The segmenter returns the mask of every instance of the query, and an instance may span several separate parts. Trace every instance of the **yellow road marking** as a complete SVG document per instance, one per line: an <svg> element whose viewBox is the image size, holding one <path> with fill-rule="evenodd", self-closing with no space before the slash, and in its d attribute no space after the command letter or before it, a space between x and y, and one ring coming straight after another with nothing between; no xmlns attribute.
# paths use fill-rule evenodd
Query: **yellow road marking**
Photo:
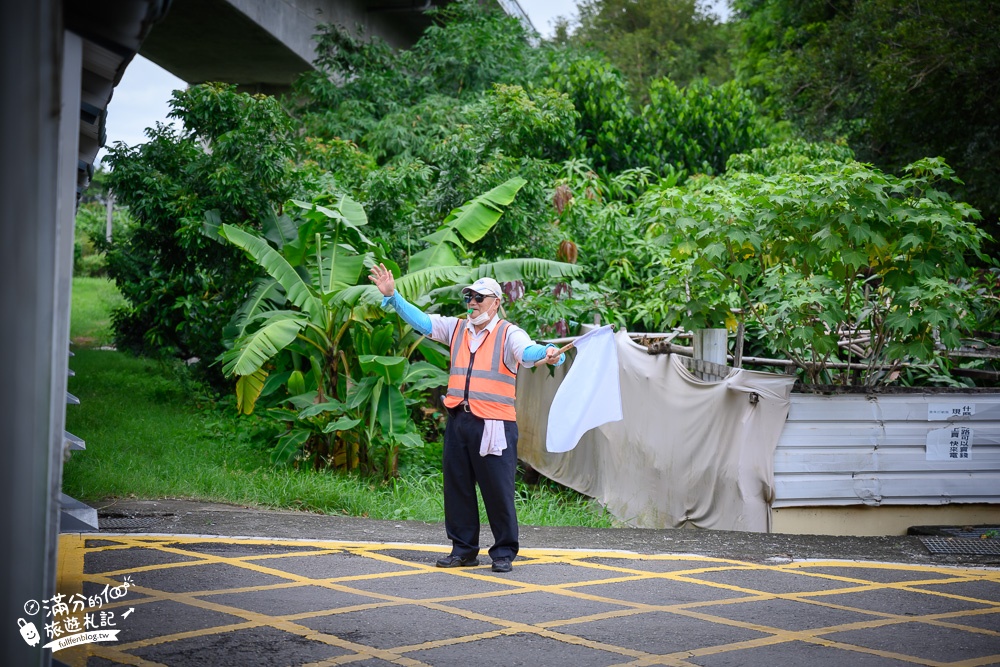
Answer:
<svg viewBox="0 0 1000 667"><path fill-rule="evenodd" d="M431 555L449 551L441 546L307 540L276 540L195 536L71 535L61 537L59 593L82 588L83 582L118 585L122 576L131 575L136 585L129 589L149 597L113 602L104 608L117 608L166 601L226 614L240 621L121 644L94 644L83 646L73 665L85 664L87 652L116 662L150 667L159 664L140 658L130 651L177 641L267 626L340 648L350 653L309 664L313 667L341 665L372 658L414 667L425 664L407 654L507 635L528 633L566 644L617 654L626 659L621 665L663 665L692 667L689 658L799 641L932 667L944 664L918 656L899 654L831 640L823 636L851 630L873 630L906 623L920 623L987 636L1000 636L996 631L960 623L964 619L1000 611L1000 602L918 587L984 581L1000 583L1000 571L993 570L836 561L811 561L771 565L683 554L642 555L615 551L523 550L512 578L492 576L486 567L447 569L433 567ZM324 616L408 605L494 625L494 629L383 650L309 628L299 623ZM639 649L593 641L566 631L572 626L656 612L674 614L700 621L760 632L766 637L657 655ZM862 614L866 620L794 631L721 617L703 608L770 601L785 600ZM529 623L504 619L461 608L456 603L480 599L502 599L534 592L611 605L614 609L568 618ZM304 586L320 587L373 600L337 608L280 615L259 613L204 598L219 595L291 589ZM277 578L266 584L174 593L142 585L142 574L206 565L223 565ZM860 595L881 590L906 591L985 607L919 616L904 616L837 604L823 598L848 593ZM616 598L614 584L655 581L679 582L743 596L666 605L648 604ZM502 589L427 598L391 594L392 589L372 590L357 587L360 582L404 580L433 574L487 582ZM280 570L282 559L350 554L399 568L391 571L320 578ZM697 577L713 572L775 572L801 578L806 585L811 577L844 584L836 589L774 593ZM192 559L83 575L86 555L140 547ZM540 584L517 580L517 570L550 565L568 565L583 575L574 581ZM283 553L252 553L241 556L199 552L186 546L212 543L295 547ZM927 578L882 582L858 578L864 570L893 570L926 573ZM692 566L672 571L651 571L638 565L652 561L686 563ZM976 667L1000 660L1000 654L952 663L953 667ZM427 563L402 560L390 552L397 550L429 553ZM850 568L852 577L812 570L816 568ZM622 563L590 562L595 558L617 559ZM85 547L90 539L98 539L107 544ZM66 662L69 648L57 654ZM591 572L605 578L589 578Z"/></svg>

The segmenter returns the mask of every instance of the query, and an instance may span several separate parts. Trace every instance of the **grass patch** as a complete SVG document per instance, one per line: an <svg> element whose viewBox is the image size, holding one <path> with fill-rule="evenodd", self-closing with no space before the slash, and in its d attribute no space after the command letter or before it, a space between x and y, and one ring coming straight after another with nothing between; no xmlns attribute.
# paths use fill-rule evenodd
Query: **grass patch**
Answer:
<svg viewBox="0 0 1000 667"><path fill-rule="evenodd" d="M69 378L69 390L81 399L81 405L67 407L67 429L87 441L87 450L75 453L65 465L63 488L69 495L90 501L112 497L159 498L182 498L395 520L444 521L441 470L423 474L412 473L388 482L332 472L273 467L267 455L268 440L261 420L237 416L228 399L218 402L201 394L201 388L189 380L183 365L137 358L120 352L80 349L70 361L76 376ZM531 486L519 481L516 499L520 522L527 525L611 526L611 519L588 499L551 482Z"/></svg>
<svg viewBox="0 0 1000 667"><path fill-rule="evenodd" d="M64 467L63 491L88 502L113 497L192 499L395 520L443 521L443 496L439 441L409 454L411 459L400 462L404 477L384 482L335 472L273 467L268 454L274 439L268 424L259 417L238 417L231 398L215 399L191 379L184 364L137 358L121 352L92 349L113 342L109 313L123 298L107 278L74 278L71 338L77 347L69 363L76 375L69 378L69 391L81 399L81 405L67 407L67 430L84 439L88 449L74 453ZM591 500L545 479L538 486L517 482L516 501L520 523L535 525L611 526L611 518ZM480 517L487 520L480 499Z"/></svg>
<svg viewBox="0 0 1000 667"><path fill-rule="evenodd" d="M70 331L70 340L78 346L93 347L111 345L113 341L110 313L114 307L123 303L123 298L112 281L106 278L74 277L72 285L72 307Z"/></svg>

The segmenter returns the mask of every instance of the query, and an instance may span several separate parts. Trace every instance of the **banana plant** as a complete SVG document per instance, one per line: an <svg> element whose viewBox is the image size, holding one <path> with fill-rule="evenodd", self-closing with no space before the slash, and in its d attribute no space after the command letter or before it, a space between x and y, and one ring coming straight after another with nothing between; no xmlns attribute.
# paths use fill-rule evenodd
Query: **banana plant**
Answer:
<svg viewBox="0 0 1000 667"><path fill-rule="evenodd" d="M512 258L472 266L470 246L484 237L499 221L506 207L512 203L517 193L527 183L523 178L514 177L451 211L435 232L420 239L429 246L410 257L406 275L401 273L398 266L385 262L395 277L397 289L406 299L417 302L435 290L451 290L455 285L468 284L481 277L492 277L501 282L520 280L538 280L579 275L581 268L568 263L536 258ZM373 286L364 285L343 291L338 297L353 305L374 305L381 301L381 296Z"/></svg>
<svg viewBox="0 0 1000 667"><path fill-rule="evenodd" d="M227 224L218 225L218 236L244 250L263 270L267 277L257 282L227 328L232 345L221 357L224 374L236 377L237 408L246 415L252 413L260 397L285 387L291 408L282 408L274 415L289 422L290 428L280 437L271 457L278 461L289 461L308 448L317 463L337 456L337 434L352 430L361 420L349 416L343 406L344 389L341 379L352 371L342 348L353 316L350 308L337 307L335 295L358 284L366 264L370 265L379 249L361 230L368 223L363 208L348 197L327 195L310 202L291 201L291 208L297 215L272 216L262 222L263 236Z"/></svg>
<svg viewBox="0 0 1000 667"><path fill-rule="evenodd" d="M244 250L267 275L249 289L247 298L227 326L229 349L220 357L225 375L236 377L237 408L251 414L260 399L275 396L278 403L268 414L288 424L271 454L275 463L311 458L314 464L394 475L400 449L423 445L410 411L428 389L447 384L447 351L423 338L395 316L378 308L381 296L362 274L365 268L381 261L397 276L397 286L406 297L424 304L449 287L489 275L503 281L576 275L577 266L540 259L509 259L472 268L467 246L481 239L497 222L525 181L515 178L453 210L435 233L423 238L428 247L410 258L410 272L404 275L379 244L363 234L367 219L363 208L349 197L325 195L310 202L293 201L285 208L295 215L270 216L262 222L262 235L209 219L206 231ZM422 360L410 361L419 352Z"/></svg>

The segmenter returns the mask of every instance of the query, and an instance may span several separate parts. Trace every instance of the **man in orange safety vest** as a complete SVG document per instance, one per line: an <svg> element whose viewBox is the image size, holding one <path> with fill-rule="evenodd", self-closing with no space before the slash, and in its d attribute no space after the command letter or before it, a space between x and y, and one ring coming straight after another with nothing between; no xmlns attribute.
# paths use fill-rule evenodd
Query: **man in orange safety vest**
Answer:
<svg viewBox="0 0 1000 667"><path fill-rule="evenodd" d="M396 291L393 275L383 264L372 266L370 277L383 296L382 308L390 306L417 332L450 346L450 376L444 403L448 411L443 457L445 528L452 545L451 554L437 561L439 567L478 566L480 528L476 490L478 483L494 538L494 544L489 550L493 572L510 572L519 547L517 522L514 498L518 432L515 409L516 374L520 364L529 367L539 362L560 365L566 357L554 347L535 344L525 331L497 315L504 297L500 285L493 278L481 278L462 289L468 317L464 319L424 313L408 302Z"/></svg>

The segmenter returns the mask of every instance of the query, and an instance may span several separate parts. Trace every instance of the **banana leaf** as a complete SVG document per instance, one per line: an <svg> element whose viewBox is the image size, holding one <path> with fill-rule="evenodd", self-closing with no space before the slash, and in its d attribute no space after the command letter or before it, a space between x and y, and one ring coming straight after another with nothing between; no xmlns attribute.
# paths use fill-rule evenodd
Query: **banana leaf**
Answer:
<svg viewBox="0 0 1000 667"><path fill-rule="evenodd" d="M251 374L238 377L236 385L237 409L242 414L249 415L253 413L254 406L262 391L268 373L264 369L259 369Z"/></svg>
<svg viewBox="0 0 1000 667"><path fill-rule="evenodd" d="M468 241L473 243L481 239L492 228L503 212L503 207L509 206L513 201L518 191L528 182L524 178L515 177L483 194L476 197L462 206L451 211L444 221L442 227L452 227Z"/></svg>
<svg viewBox="0 0 1000 667"><path fill-rule="evenodd" d="M224 374L228 376L235 374L240 376L251 375L259 370L263 364L291 343L307 324L303 319L277 319L262 327L253 333L238 340L233 349L225 352L222 356Z"/></svg>
<svg viewBox="0 0 1000 667"><path fill-rule="evenodd" d="M283 287L289 300L301 310L316 317L322 310L322 303L313 293L310 287L281 254L269 245L264 239L229 225L222 225L222 233L225 238L248 253L255 261L260 266Z"/></svg>
<svg viewBox="0 0 1000 667"><path fill-rule="evenodd" d="M385 433L395 434L405 432L410 421L409 416L403 396L397 386L385 385L382 389L377 408L377 415L379 423Z"/></svg>
<svg viewBox="0 0 1000 667"><path fill-rule="evenodd" d="M265 307L269 306L275 301L280 301L283 295L281 285L272 278L267 277L256 280L247 298L241 305L225 328L224 333L227 340L235 340L246 334L247 325L261 313Z"/></svg>
<svg viewBox="0 0 1000 667"><path fill-rule="evenodd" d="M434 267L455 266L460 263L451 245L456 245L462 251L460 237L471 243L478 241L497 223L506 207L512 202L517 193L527 182L522 178L515 177L451 211L437 231L421 239L431 244L431 246L411 256L408 269L411 273Z"/></svg>
<svg viewBox="0 0 1000 667"><path fill-rule="evenodd" d="M356 409L366 402L371 396L376 383L378 382L379 378L374 376L368 376L352 386L348 392L346 399L346 405L348 409Z"/></svg>
<svg viewBox="0 0 1000 667"><path fill-rule="evenodd" d="M337 420L329 423L324 427L323 432L326 433L349 430L358 425L361 421L360 419L352 418L342 417Z"/></svg>
<svg viewBox="0 0 1000 667"><path fill-rule="evenodd" d="M298 419L304 419L328 412L333 412L339 414L343 413L345 407L343 403L336 400L312 405L300 411L298 415Z"/></svg>
<svg viewBox="0 0 1000 667"><path fill-rule="evenodd" d="M391 439L400 446L407 449L420 447L424 445L424 441L417 432L404 432L402 433L394 433L390 435Z"/></svg>
<svg viewBox="0 0 1000 667"><path fill-rule="evenodd" d="M345 219L356 228L368 224L367 214L361 204L343 194L337 207Z"/></svg>
<svg viewBox="0 0 1000 667"><path fill-rule="evenodd" d="M279 216L269 209L265 214L261 221L263 234L265 238L273 243L279 250L283 248L286 243L293 242L297 237L297 225L288 215L284 214Z"/></svg>
<svg viewBox="0 0 1000 667"><path fill-rule="evenodd" d="M286 464L292 460L301 450L303 446L308 440L312 433L311 431L303 429L295 429L278 438L278 443L274 450L272 450L271 457L272 462L278 464Z"/></svg>
<svg viewBox="0 0 1000 667"><path fill-rule="evenodd" d="M420 361L410 364L410 368L403 379L403 383L407 386L407 391L411 394L429 388L448 385L449 373L425 361Z"/></svg>
<svg viewBox="0 0 1000 667"><path fill-rule="evenodd" d="M363 372L383 378L387 382L393 385L397 385L401 383L408 369L408 362L404 357L369 355L359 355L358 359Z"/></svg>

